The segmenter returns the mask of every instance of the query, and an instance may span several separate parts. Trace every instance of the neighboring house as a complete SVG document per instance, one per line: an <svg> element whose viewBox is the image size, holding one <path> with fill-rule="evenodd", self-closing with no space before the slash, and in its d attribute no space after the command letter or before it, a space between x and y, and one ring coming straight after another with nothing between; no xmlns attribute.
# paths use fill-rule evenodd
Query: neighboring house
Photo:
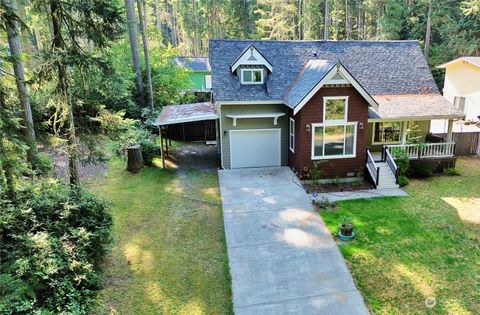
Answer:
<svg viewBox="0 0 480 315"><path fill-rule="evenodd" d="M175 63L179 66L184 67L189 70L188 76L192 84L190 90L194 92L210 92L212 86L211 81L211 69L208 57L175 57L174 59Z"/></svg>
<svg viewBox="0 0 480 315"><path fill-rule="evenodd" d="M465 113L465 122L459 122L454 124L454 132L463 132L480 131L480 128L473 124L467 122L471 121L478 122L480 114L480 57L462 57L438 66L438 68L446 69L443 92L443 96L456 107ZM431 131L434 133L443 133L447 132L447 122L444 120L437 120L432 122Z"/></svg>
<svg viewBox="0 0 480 315"><path fill-rule="evenodd" d="M403 147L411 158L434 158L438 160L454 160L451 128L455 119L460 119L465 115L441 96L417 41L260 41L238 40L210 40L209 48L212 71L213 100L219 117L219 132L222 169L289 165L301 179L310 179L314 162L319 161L320 177L343 179L363 177L365 169L377 187L396 187L395 182L396 167L391 156L393 147ZM427 143L421 146L407 144L408 138L413 136L407 130L416 128L416 136L426 139L432 119L448 119L450 128L444 143Z"/></svg>

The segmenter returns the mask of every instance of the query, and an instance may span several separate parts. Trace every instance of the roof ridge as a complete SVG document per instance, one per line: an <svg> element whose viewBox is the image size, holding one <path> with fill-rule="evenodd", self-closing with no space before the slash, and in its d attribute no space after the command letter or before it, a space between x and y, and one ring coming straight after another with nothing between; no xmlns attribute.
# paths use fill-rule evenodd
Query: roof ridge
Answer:
<svg viewBox="0 0 480 315"><path fill-rule="evenodd" d="M209 41L217 41L240 42L294 42L299 43L303 42L307 43L324 42L354 42L377 43L386 43L393 42L391 43L400 42L400 43L407 42L420 42L417 40L412 39L404 40L330 40L332 39L327 40L323 39L313 40L286 40L264 39L244 39L222 38L210 38Z"/></svg>

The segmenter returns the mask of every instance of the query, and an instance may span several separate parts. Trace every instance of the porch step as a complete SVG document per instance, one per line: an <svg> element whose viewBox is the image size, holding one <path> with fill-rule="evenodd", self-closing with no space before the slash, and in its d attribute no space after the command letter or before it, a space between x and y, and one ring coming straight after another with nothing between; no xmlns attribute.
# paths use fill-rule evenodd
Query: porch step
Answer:
<svg viewBox="0 0 480 315"><path fill-rule="evenodd" d="M394 175L391 171L387 163L383 162L378 162L376 163L379 168L379 181L377 187L377 189L382 189L399 188L399 185L396 183L396 179Z"/></svg>

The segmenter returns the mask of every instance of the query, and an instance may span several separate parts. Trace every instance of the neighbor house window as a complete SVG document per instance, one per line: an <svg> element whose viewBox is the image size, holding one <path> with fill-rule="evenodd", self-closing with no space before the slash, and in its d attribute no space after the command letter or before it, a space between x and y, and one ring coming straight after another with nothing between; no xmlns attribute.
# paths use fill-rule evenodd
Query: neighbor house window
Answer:
<svg viewBox="0 0 480 315"><path fill-rule="evenodd" d="M294 152L295 144L295 120L292 118L290 118L289 133L289 147L290 151Z"/></svg>
<svg viewBox="0 0 480 315"><path fill-rule="evenodd" d="M401 140L401 122L374 122L374 126L373 143L399 143Z"/></svg>
<svg viewBox="0 0 480 315"><path fill-rule="evenodd" d="M261 69L253 69L255 68L249 69L241 69L241 83L244 84L263 84L264 79L263 74L263 70Z"/></svg>
<svg viewBox="0 0 480 315"><path fill-rule="evenodd" d="M336 158L355 157L356 151L355 147L357 131L357 122L347 122L348 102L348 97L324 97L324 123L312 124L312 159Z"/></svg>
<svg viewBox="0 0 480 315"><path fill-rule="evenodd" d="M466 98L461 96L455 96L454 99L454 106L460 110L461 110L462 113L465 113L465 108Z"/></svg>

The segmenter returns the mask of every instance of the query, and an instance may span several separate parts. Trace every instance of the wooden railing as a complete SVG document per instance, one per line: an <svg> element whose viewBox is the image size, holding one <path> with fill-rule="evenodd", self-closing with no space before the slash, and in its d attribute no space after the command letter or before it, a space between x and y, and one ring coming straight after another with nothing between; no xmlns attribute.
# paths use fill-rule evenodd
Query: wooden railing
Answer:
<svg viewBox="0 0 480 315"><path fill-rule="evenodd" d="M385 161L393 175L395 176L396 182L398 185L398 176L399 172L398 171L398 167L394 160L394 159L388 147L385 147L384 149L384 153Z"/></svg>
<svg viewBox="0 0 480 315"><path fill-rule="evenodd" d="M384 147L389 150L393 158L396 158L400 150L403 150L410 159L433 158L453 157L455 149L455 142L444 142L442 143L429 143L415 144L385 145Z"/></svg>
<svg viewBox="0 0 480 315"><path fill-rule="evenodd" d="M366 165L372 177L373 182L374 180L375 187L377 187L379 182L379 172L380 170L371 154L369 150L367 148L367 161Z"/></svg>

